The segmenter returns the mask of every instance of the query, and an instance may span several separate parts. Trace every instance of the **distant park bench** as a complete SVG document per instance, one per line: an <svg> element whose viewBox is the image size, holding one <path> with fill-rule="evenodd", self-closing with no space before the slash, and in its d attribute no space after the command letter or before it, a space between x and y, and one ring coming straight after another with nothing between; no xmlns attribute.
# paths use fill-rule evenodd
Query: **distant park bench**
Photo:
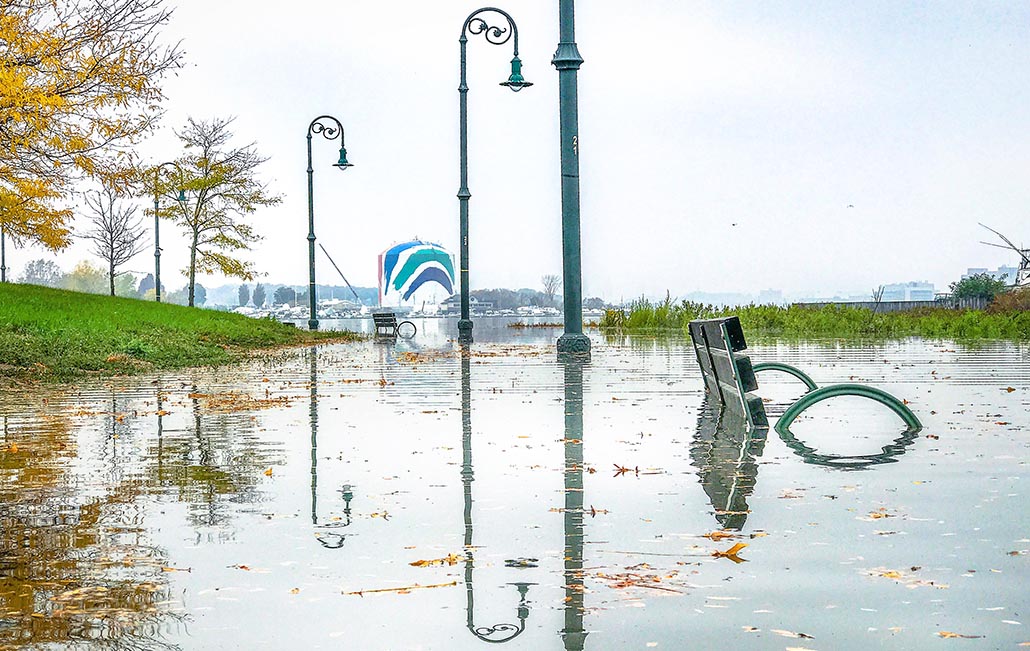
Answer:
<svg viewBox="0 0 1030 651"><path fill-rule="evenodd" d="M805 383L809 391L790 406L778 420L775 426L776 432L790 437L789 426L806 409L823 400L838 396L859 396L874 400L890 408L905 422L910 432L918 432L922 427L918 419L904 403L888 393L876 388L859 384L836 384L819 388L809 376L793 366L776 362L753 364L748 356L743 353L747 346L739 319L734 317L693 321L689 325L689 331L705 383L710 404L721 405L743 417L751 429L765 428L769 425L762 399L752 393L758 389L756 374L763 371L780 371L790 374Z"/></svg>
<svg viewBox="0 0 1030 651"><path fill-rule="evenodd" d="M395 312L375 312L372 314L374 323L376 339L395 339L399 336L406 338L412 338L417 332L417 327L410 321L404 321L398 322Z"/></svg>

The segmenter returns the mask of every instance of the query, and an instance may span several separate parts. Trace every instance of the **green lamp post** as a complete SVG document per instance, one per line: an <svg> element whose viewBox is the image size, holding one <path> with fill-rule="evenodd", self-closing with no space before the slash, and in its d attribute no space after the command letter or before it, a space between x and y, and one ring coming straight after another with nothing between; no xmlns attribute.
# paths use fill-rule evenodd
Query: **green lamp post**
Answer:
<svg viewBox="0 0 1030 651"><path fill-rule="evenodd" d="M591 340L583 334L581 264L578 113L578 70L583 62L575 42L574 13L574 0L559 0L560 41L552 62L559 72L560 128L564 296L564 333L557 342L558 354L565 355L589 356Z"/></svg>
<svg viewBox="0 0 1030 651"><path fill-rule="evenodd" d="M173 166L178 170L180 177L180 185L181 187L182 170L177 163L169 161L156 166L154 169L154 212L155 222L154 226L155 268L154 280L155 282L155 302L161 302L160 258L161 256L161 249L159 241L159 210L160 180L161 170L167 166ZM184 189L180 187L177 200L180 204L184 204L187 200Z"/></svg>
<svg viewBox="0 0 1030 651"><path fill-rule="evenodd" d="M6 273L7 269L6 262L6 226L0 222L0 282L7 283Z"/></svg>
<svg viewBox="0 0 1030 651"><path fill-rule="evenodd" d="M459 86L460 122L460 187L457 195L459 199L461 315L458 324L458 342L471 344L473 325L470 316L468 223L468 202L471 195L468 186L467 86L466 67L466 51L469 34L476 36L482 34L487 42L494 45L503 45L513 39L514 49L510 75L507 81L500 83L516 92L533 84L524 80L521 71L522 63L518 56L518 33L516 24L510 15L504 11L493 7L485 7L472 12L464 22L460 39L460 82ZM490 13L499 14L507 21L508 27L491 26L481 15Z"/></svg>
<svg viewBox="0 0 1030 651"><path fill-rule="evenodd" d="M341 170L353 166L347 161L344 137L344 131L342 125L338 119L329 115L323 115L316 118L311 122L307 131L307 170L309 231L307 238L309 247L309 316L308 325L310 330L318 330L315 264L315 246L313 196L312 138L312 134L319 134L330 141L340 137L339 160L333 165ZM330 121L336 125L324 124L322 120Z"/></svg>

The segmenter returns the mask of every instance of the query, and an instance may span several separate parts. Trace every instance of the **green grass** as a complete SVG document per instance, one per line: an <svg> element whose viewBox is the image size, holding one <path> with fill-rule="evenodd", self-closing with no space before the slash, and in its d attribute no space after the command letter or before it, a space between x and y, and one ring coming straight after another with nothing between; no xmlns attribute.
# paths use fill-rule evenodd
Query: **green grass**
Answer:
<svg viewBox="0 0 1030 651"><path fill-rule="evenodd" d="M739 316L746 334L802 339L809 338L886 338L891 339L918 336L926 338L962 340L993 339L1030 340L1030 310L990 312L972 310L922 309L904 312L875 313L868 309L832 306L816 309L792 306L786 307L755 305L721 308L684 301L675 304L668 296L663 302L652 302L642 298L632 303L629 311L611 310L606 313L599 324L602 330L632 333L686 333L687 324L694 319L715 318L732 315Z"/></svg>
<svg viewBox="0 0 1030 651"><path fill-rule="evenodd" d="M256 350L329 341L355 340L359 335L337 332L310 332L266 319L255 319L236 314L130 299L80 293L34 286L0 283L0 377L41 378L62 381L85 375L109 375L138 373L150 370L226 364L240 360Z"/></svg>

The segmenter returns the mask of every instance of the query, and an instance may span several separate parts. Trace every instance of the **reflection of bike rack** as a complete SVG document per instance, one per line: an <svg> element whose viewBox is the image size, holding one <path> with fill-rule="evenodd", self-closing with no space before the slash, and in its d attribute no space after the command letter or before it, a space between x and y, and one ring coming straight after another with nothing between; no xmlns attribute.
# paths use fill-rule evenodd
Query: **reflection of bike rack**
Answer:
<svg viewBox="0 0 1030 651"><path fill-rule="evenodd" d="M870 466L897 462L897 458L904 454L909 446L913 444L917 438L920 429L910 427L890 444L882 447L882 451L876 454L860 455L844 455L822 454L797 439L788 428L776 429L784 443L807 463L849 470L854 470L866 468Z"/></svg>

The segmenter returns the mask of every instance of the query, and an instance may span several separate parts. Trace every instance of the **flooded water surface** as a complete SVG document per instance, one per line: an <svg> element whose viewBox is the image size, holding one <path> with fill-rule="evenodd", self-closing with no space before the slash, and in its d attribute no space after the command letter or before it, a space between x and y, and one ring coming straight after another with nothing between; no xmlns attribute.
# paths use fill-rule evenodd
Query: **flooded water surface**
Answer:
<svg viewBox="0 0 1030 651"><path fill-rule="evenodd" d="M0 649L482 649L500 644L509 649L924 649L958 645L971 649L1014 649L1030 641L1030 477L1030 347L996 342L977 347L918 340L861 346L821 342L754 344L752 360L793 363L821 384L843 381L870 383L906 400L925 427L913 434L882 404L847 396L817 404L791 427L791 436L753 431L708 409L694 351L684 340L597 340L589 364L559 363L553 347L558 330L476 327L477 342L465 353L448 340L449 328L431 324L409 341L339 345L289 351L230 368L85 383L75 388L8 389L0 395ZM759 390L772 420L805 390L791 377L763 374Z"/></svg>

